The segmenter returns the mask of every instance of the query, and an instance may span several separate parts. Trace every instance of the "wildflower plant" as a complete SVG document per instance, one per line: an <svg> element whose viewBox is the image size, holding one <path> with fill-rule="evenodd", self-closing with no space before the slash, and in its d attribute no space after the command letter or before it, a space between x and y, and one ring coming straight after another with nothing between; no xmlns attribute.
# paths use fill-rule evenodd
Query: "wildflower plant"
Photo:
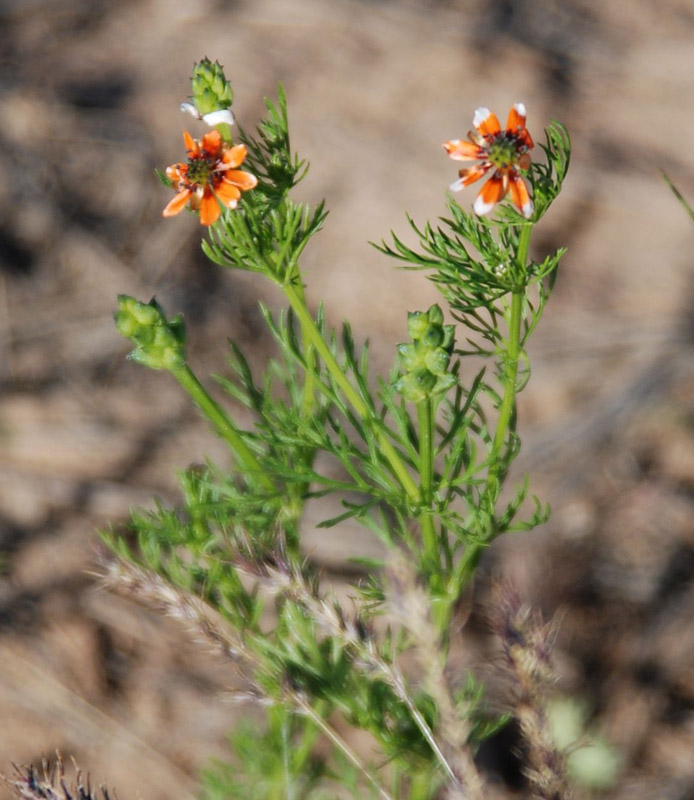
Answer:
<svg viewBox="0 0 694 800"><path fill-rule="evenodd" d="M416 246L393 234L376 248L406 269L424 270L441 293L441 304L409 312L389 375L370 375L368 345L357 345L349 322L331 330L322 307L308 307L300 255L325 223L326 210L293 200L292 189L306 174L308 165L291 150L285 93L266 101L267 114L254 131L233 128L233 94L220 65L205 59L194 67L192 98L182 108L213 128L197 139L185 133L186 161L170 167L163 178L175 193L163 212L168 217L188 206L205 227L204 254L221 267L258 273L281 289L287 307L276 315L261 305L262 316L276 343L276 354L263 374L256 374L239 343L230 344L229 375L217 381L229 399L220 404L196 375L186 356L186 332L181 316L169 317L157 302L121 296L115 317L118 330L133 343L132 360L175 377L229 448L231 464L195 466L181 474L181 506L134 513L125 528L104 534L112 553L105 561L106 583L181 620L242 672L248 697L266 711L266 725L235 730L233 767L212 768L205 779L206 796L281 797L480 798L485 784L473 760L477 745L507 721L489 710L481 683L471 674L451 674L448 664L454 613L474 577L481 555L500 535L531 529L548 519L548 508L530 494L527 480L508 486L509 470L520 448L515 401L530 375L526 347L549 298L563 249L536 259L530 255L530 235L560 191L569 163L569 138L562 125L553 121L546 131L541 162L529 160L535 144L527 130L525 106L514 104L504 130L489 109L478 109L468 141L451 140L443 146L452 158L481 162L460 172L454 191L491 172L471 212L449 195L446 216L434 223L409 221ZM334 515L319 522L329 538L350 518L383 543L383 559L366 561L351 605L340 604L313 568L300 539L306 501L328 495L340 502ZM373 745L365 752L356 749L348 728L369 733ZM253 414L253 426L241 426L234 411L240 406Z"/></svg>

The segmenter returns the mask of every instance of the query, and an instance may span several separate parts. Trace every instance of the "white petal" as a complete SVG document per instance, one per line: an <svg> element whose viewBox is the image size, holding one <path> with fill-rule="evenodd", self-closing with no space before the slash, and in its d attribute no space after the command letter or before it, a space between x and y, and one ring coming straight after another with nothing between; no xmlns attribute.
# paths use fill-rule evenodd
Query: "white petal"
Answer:
<svg viewBox="0 0 694 800"><path fill-rule="evenodd" d="M527 115L525 104L521 102L519 102L514 104L514 107L516 111L521 117L525 118Z"/></svg>
<svg viewBox="0 0 694 800"><path fill-rule="evenodd" d="M488 108L484 107L480 107L476 109L473 118L473 126L478 127L490 116L491 112Z"/></svg>
<svg viewBox="0 0 694 800"><path fill-rule="evenodd" d="M476 214L480 216L486 215L488 213L493 209L496 203L491 203L485 202L482 196L478 195L473 205L473 209Z"/></svg>
<svg viewBox="0 0 694 800"><path fill-rule="evenodd" d="M463 179L461 178L450 184L449 189L450 191L455 192L462 190L464 187Z"/></svg>
<svg viewBox="0 0 694 800"><path fill-rule="evenodd" d="M229 108L225 109L219 110L205 114L202 118L210 127L225 123L230 125L234 125L235 119L233 113Z"/></svg>
<svg viewBox="0 0 694 800"><path fill-rule="evenodd" d="M197 119L201 119L202 117L193 104L186 102L180 104L180 109L182 112L189 113Z"/></svg>
<svg viewBox="0 0 694 800"><path fill-rule="evenodd" d="M528 199L528 201L523 205L522 210L523 215L527 218L531 217L534 211L534 205L532 200Z"/></svg>

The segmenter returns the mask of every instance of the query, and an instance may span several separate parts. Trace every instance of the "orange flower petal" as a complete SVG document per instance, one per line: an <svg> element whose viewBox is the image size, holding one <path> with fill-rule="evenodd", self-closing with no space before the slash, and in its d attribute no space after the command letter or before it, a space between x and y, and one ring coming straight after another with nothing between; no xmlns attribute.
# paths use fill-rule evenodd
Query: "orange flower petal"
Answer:
<svg viewBox="0 0 694 800"><path fill-rule="evenodd" d="M533 149L534 147L534 142L528 130L524 128L518 135L519 140L523 143L528 150Z"/></svg>
<svg viewBox="0 0 694 800"><path fill-rule="evenodd" d="M508 133L514 134L519 141L528 149L534 148L534 143L526 127L526 111L524 103L515 103L509 114L506 129Z"/></svg>
<svg viewBox="0 0 694 800"><path fill-rule="evenodd" d="M459 179L452 183L449 187L450 191L458 191L471 184L485 175L488 170L492 167L492 163L486 162L486 163L459 170Z"/></svg>
<svg viewBox="0 0 694 800"><path fill-rule="evenodd" d="M168 178L173 181L180 181L187 170L186 165L179 163L168 166L165 171L165 173Z"/></svg>
<svg viewBox="0 0 694 800"><path fill-rule="evenodd" d="M205 134L202 139L202 149L211 155L217 155L222 146L222 139L221 135L218 131L214 130Z"/></svg>
<svg viewBox="0 0 694 800"><path fill-rule="evenodd" d="M505 175L498 171L484 184L473 205L473 209L475 213L481 216L490 212L495 206L499 202L503 199L508 190L508 181Z"/></svg>
<svg viewBox="0 0 694 800"><path fill-rule="evenodd" d="M493 165L489 162L472 166L468 168L462 169L459 171L459 175L462 180L463 185L467 186L473 183L485 175L486 173Z"/></svg>
<svg viewBox="0 0 694 800"><path fill-rule="evenodd" d="M484 136L494 136L502 130L498 119L487 107L480 107L475 112L473 118L473 126Z"/></svg>
<svg viewBox="0 0 694 800"><path fill-rule="evenodd" d="M527 218L531 217L534 210L534 206L525 183L521 177L517 172L513 171L509 176L509 182L510 196L513 203L520 212Z"/></svg>
<svg viewBox="0 0 694 800"><path fill-rule="evenodd" d="M515 103L512 107L509 113L506 126L506 131L512 133L518 133L525 129L526 123L526 109L524 103Z"/></svg>
<svg viewBox="0 0 694 800"><path fill-rule="evenodd" d="M224 173L224 180L237 186L243 191L247 191L254 188L258 182L256 175L240 170L229 170Z"/></svg>
<svg viewBox="0 0 694 800"><path fill-rule="evenodd" d="M217 199L210 189L206 189L200 202L200 221L202 225L208 226L214 223L220 215L221 209L217 200Z"/></svg>
<svg viewBox="0 0 694 800"><path fill-rule="evenodd" d="M230 208L235 208L241 196L241 190L236 186L225 180L219 183L215 190L218 200L226 206Z"/></svg>
<svg viewBox="0 0 694 800"><path fill-rule="evenodd" d="M188 201L191 194L191 190L187 188L181 191L172 198L162 212L162 216L167 217L173 216L179 213L184 208Z"/></svg>
<svg viewBox="0 0 694 800"><path fill-rule="evenodd" d="M478 145L468 141L458 139L445 142L443 147L448 155L455 160L475 160L480 158L484 158L484 153Z"/></svg>
<svg viewBox="0 0 694 800"><path fill-rule="evenodd" d="M184 143L185 147L188 152L189 156L199 155L199 148L197 143L190 134L186 131L184 131L183 134Z"/></svg>
<svg viewBox="0 0 694 800"><path fill-rule="evenodd" d="M226 168L234 168L240 166L246 158L247 152L247 148L243 143L230 148L224 153L221 159Z"/></svg>

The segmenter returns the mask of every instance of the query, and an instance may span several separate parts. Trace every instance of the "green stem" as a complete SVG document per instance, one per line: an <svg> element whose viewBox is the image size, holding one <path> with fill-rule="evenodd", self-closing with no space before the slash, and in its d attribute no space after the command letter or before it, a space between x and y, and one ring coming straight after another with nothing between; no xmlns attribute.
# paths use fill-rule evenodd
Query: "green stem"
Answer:
<svg viewBox="0 0 694 800"><path fill-rule="evenodd" d="M502 453L515 407L519 359L521 354L521 329L523 306L527 287L525 280L512 293L507 339L503 359L503 395L491 452L486 488L487 496L492 491L497 480L502 464ZM518 269L525 275L527 268L527 262L532 225L528 224L521 227L517 257Z"/></svg>
<svg viewBox="0 0 694 800"><path fill-rule="evenodd" d="M521 351L521 330L523 306L527 288L525 282L512 292L508 329L508 336L505 343L505 351L502 357L504 366L503 379L503 395L489 459L489 464L484 496L490 509L496 501L498 483L504 462L502 453L515 408L518 368ZM461 591L473 577L483 551L497 532L493 530L482 532L481 538L468 544L462 557L457 566L454 579L457 592ZM524 275L527 269L527 263L532 225L528 224L521 228L517 258L518 268Z"/></svg>
<svg viewBox="0 0 694 800"><path fill-rule="evenodd" d="M189 367L185 364L170 371L187 392L204 415L213 425L230 446L246 475L255 479L266 491L275 491L274 482L268 477L263 468L247 445L238 429L226 413L210 395Z"/></svg>
<svg viewBox="0 0 694 800"><path fill-rule="evenodd" d="M231 129L230 125L226 123L221 123L215 126L215 128L220 134L225 142L230 145L233 144Z"/></svg>
<svg viewBox="0 0 694 800"><path fill-rule="evenodd" d="M512 292L509 325L509 334L506 344L504 359L504 391L499 413L491 454L487 482L487 491L491 490L497 478L502 463L501 454L508 432L515 406L518 365L521 351L520 336L523 303L526 291L522 288Z"/></svg>
<svg viewBox="0 0 694 800"><path fill-rule="evenodd" d="M322 732L362 774L371 785L382 800L394 800L393 796L384 788L340 735L310 705L307 700L302 697L296 697L295 702L300 712L310 719Z"/></svg>
<svg viewBox="0 0 694 800"><path fill-rule="evenodd" d="M290 756L290 749L291 745L290 738L290 721L289 716L287 713L282 721L282 730L281 734L282 742L282 750L285 792L285 796L286 800L295 800L295 796L294 783L291 771Z"/></svg>
<svg viewBox="0 0 694 800"><path fill-rule="evenodd" d="M380 423L346 377L307 309L301 293L291 284L284 284L283 289L306 334L334 380L352 407L363 420L373 425L375 434L383 454L411 501L417 503L420 499L419 490L398 453L381 428Z"/></svg>
<svg viewBox="0 0 694 800"><path fill-rule="evenodd" d="M314 393L315 377L315 348L311 342L309 333L306 329L304 320L300 319L300 323L305 346L305 355L306 365L304 389L302 400L302 417L307 418L312 415L315 403ZM305 296L303 286L299 278L294 284L301 303L305 306Z"/></svg>
<svg viewBox="0 0 694 800"><path fill-rule="evenodd" d="M439 544L432 515L434 454L433 449L433 408L431 398L426 398L417 404L419 435L420 494L422 503L421 520L422 533L425 556L433 575L440 573L440 559Z"/></svg>

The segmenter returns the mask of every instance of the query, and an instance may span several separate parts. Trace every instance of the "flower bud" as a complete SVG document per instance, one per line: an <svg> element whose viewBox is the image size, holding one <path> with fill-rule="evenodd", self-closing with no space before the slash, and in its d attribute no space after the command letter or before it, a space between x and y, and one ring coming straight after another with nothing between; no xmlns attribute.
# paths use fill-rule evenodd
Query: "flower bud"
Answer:
<svg viewBox="0 0 694 800"><path fill-rule="evenodd" d="M233 92L230 84L226 79L223 68L216 60L213 64L208 58L203 58L200 62L195 64L191 80L192 86L191 100L201 117L216 112L227 109L231 106L233 99Z"/></svg>
<svg viewBox="0 0 694 800"><path fill-rule="evenodd" d="M404 374L395 384L395 388L408 401L417 403L445 392L457 383L457 377L448 371L450 359L454 343L454 325L443 325L443 313L438 305L433 305L425 312L418 311L408 313L408 332L413 342L397 344L397 348Z"/></svg>
<svg viewBox="0 0 694 800"><path fill-rule="evenodd" d="M185 364L185 328L180 315L168 321L163 310L154 298L148 303L142 303L127 295L120 295L118 299L118 309L114 316L117 330L125 337L131 340L135 346L129 357L133 360L151 368L172 370Z"/></svg>
<svg viewBox="0 0 694 800"><path fill-rule="evenodd" d="M419 340L429 326L429 319L426 312L417 311L413 312L408 312L408 323L407 327L409 337L414 340Z"/></svg>

